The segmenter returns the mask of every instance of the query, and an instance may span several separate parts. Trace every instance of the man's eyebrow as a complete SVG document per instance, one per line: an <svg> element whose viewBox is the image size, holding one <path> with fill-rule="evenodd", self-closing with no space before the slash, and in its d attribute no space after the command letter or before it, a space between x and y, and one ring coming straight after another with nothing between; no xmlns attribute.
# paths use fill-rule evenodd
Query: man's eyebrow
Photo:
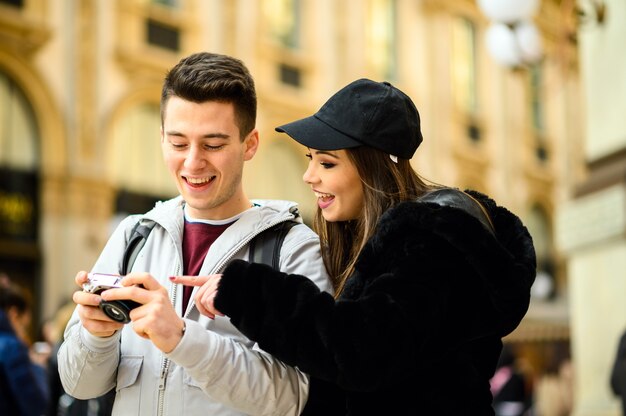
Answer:
<svg viewBox="0 0 626 416"><path fill-rule="evenodd" d="M227 139L231 137L231 136L225 133L210 133L202 136L204 138L220 138Z"/></svg>
<svg viewBox="0 0 626 416"><path fill-rule="evenodd" d="M215 138L220 138L227 139L231 137L231 136L225 133L208 133L204 135L203 134L202 138L208 138L206 139ZM185 137L185 135L184 134L180 132L175 130L170 130L172 131L166 131L166 135L168 136Z"/></svg>

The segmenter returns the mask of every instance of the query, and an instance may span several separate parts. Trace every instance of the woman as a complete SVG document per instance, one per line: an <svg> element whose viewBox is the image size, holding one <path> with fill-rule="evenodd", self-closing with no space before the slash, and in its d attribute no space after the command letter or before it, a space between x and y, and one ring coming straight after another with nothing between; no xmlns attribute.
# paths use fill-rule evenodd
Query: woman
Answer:
<svg viewBox="0 0 626 416"><path fill-rule="evenodd" d="M438 415L493 415L489 380L494 373L502 346L501 339L517 326L527 310L536 264L531 237L517 217L481 193L426 185L408 163L422 140L419 115L411 99L392 85L361 79L341 89L313 116L277 128L308 148L309 166L303 177L319 198L315 226L323 244L325 264L334 281L335 297L319 291L306 277L283 274L263 265L233 260L220 275L201 278L172 277L174 282L199 285L205 283L196 296L196 305L204 315L226 314L237 328L271 354L311 375L311 385L305 415L388 415L411 414Z"/></svg>

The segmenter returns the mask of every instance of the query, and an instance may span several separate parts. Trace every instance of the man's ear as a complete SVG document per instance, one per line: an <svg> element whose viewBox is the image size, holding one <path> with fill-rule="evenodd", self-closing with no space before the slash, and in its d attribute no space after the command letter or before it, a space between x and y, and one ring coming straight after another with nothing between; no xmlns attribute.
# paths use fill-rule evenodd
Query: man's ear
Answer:
<svg viewBox="0 0 626 416"><path fill-rule="evenodd" d="M259 144L259 133L257 129L253 129L246 137L244 140L245 149L244 158L245 161L251 160L257 151Z"/></svg>

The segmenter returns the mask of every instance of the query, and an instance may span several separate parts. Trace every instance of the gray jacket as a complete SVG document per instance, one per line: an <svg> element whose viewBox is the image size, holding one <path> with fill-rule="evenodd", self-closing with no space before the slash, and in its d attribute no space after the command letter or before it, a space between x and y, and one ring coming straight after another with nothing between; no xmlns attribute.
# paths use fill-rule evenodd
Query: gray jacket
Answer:
<svg viewBox="0 0 626 416"><path fill-rule="evenodd" d="M118 227L109 240L93 268L93 272L118 273L125 246L133 226L141 217L151 219L157 223L132 268L133 272L147 271L169 290L171 299L177 312L186 319L187 330L178 346L170 354L163 354L148 340L143 339L134 333L130 324L111 337L101 338L93 336L83 328L76 310L65 331L65 341L58 352L59 371L64 388L72 396L83 399L100 396L115 386L116 396L113 415L215 415L226 416L245 415L299 415L307 401L309 385L308 376L297 369L286 365L264 352L232 326L227 318L217 317L214 321L199 314L192 297L186 311L182 312L182 287L170 283L168 276L182 274L183 199L178 197L159 204L144 216L128 216ZM231 259L248 259L248 244L255 235L277 223L294 218L295 203L284 201L254 201L259 205L247 211L214 242L205 259L200 275L219 273ZM280 252L280 269L285 272L308 276L323 290L330 291L330 283L322 263L318 236L305 225L295 225L287 235Z"/></svg>

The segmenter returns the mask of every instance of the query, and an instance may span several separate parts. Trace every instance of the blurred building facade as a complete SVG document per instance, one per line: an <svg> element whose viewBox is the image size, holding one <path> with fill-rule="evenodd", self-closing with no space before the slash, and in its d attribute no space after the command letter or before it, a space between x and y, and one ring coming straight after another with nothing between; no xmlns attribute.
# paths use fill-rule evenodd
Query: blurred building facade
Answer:
<svg viewBox="0 0 626 416"><path fill-rule="evenodd" d="M626 56L623 51L626 34L626 2L619 0L592 1L578 0L582 18L578 34L581 82L584 101L584 157L587 173L582 181L575 183L567 200L559 204L555 218L557 248L567 260L571 330L571 347L575 376L574 392L576 405L574 415L619 415L621 411L609 387L609 376L621 334L626 330L626 305L623 300L626 288L626 98Z"/></svg>
<svg viewBox="0 0 626 416"><path fill-rule="evenodd" d="M156 201L177 193L162 165L159 143L159 98L163 76L181 57L203 49L242 58L256 79L259 102L258 124L262 148L248 165L244 183L248 196L297 200L306 221L312 217L314 198L300 179L306 165L303 148L273 132L275 126L313 113L335 90L360 77L390 81L413 97L422 117L424 141L412 164L429 180L463 188L470 187L488 193L526 221L537 246L539 283L535 289L531 309L519 329L508 338L526 358L531 373L544 373L570 353L570 316L570 299L572 271L584 273L596 263L580 264L573 260L577 247L557 245L557 208L585 193L580 187L588 180L589 140L596 134L585 120L591 110L582 97L593 93L581 83L577 36L579 25L575 0L544 0L534 22L542 34L545 56L537 65L515 68L503 68L491 60L482 41L488 22L472 0L0 0L0 268L30 288L36 299L39 319L46 317L75 290L73 278L77 270L90 269L118 218L126 213L146 211ZM589 53L582 58L593 64L595 46L584 45ZM604 405L617 409L607 392Z"/></svg>

